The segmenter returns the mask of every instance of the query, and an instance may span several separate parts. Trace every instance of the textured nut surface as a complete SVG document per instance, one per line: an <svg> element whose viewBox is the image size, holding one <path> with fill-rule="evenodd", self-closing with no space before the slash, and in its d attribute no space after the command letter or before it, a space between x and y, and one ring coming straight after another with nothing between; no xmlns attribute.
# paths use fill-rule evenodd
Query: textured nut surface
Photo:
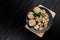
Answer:
<svg viewBox="0 0 60 40"><path fill-rule="evenodd" d="M34 14L33 12L29 12L28 15L29 20L30 19L34 19L33 13Z"/></svg>
<svg viewBox="0 0 60 40"><path fill-rule="evenodd" d="M29 20L29 25L32 26L36 25L36 21L34 20Z"/></svg>
<svg viewBox="0 0 60 40"><path fill-rule="evenodd" d="M38 7L35 7L33 10L33 12L38 13L42 10Z"/></svg>
<svg viewBox="0 0 60 40"><path fill-rule="evenodd" d="M40 28L38 27L40 26L36 25L33 27L37 30Z"/></svg>

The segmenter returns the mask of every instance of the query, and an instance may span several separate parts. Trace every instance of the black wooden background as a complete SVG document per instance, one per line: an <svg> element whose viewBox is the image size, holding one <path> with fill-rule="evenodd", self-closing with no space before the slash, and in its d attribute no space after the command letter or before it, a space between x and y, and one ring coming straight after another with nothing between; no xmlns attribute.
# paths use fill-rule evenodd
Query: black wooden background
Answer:
<svg viewBox="0 0 60 40"><path fill-rule="evenodd" d="M41 0L0 0L0 40L55 40L53 39L58 40L60 39L60 0L45 0L42 4L43 5L52 10L56 12L56 15L53 21L53 24L51 28L49 28L51 29L47 31L43 37L44 38L40 38L31 32L26 29L25 28L25 20L27 13L29 10L30 9L35 6L39 4L41 4L41 2L43 1Z"/></svg>

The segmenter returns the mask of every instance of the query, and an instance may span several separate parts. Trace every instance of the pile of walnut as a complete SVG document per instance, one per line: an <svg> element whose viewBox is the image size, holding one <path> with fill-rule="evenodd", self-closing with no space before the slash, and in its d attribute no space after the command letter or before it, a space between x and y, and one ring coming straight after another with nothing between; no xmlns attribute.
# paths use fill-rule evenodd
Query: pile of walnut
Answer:
<svg viewBox="0 0 60 40"><path fill-rule="evenodd" d="M45 10L38 7L35 7L33 10L33 12L29 12L27 16L29 19L28 23L30 27L31 26L32 27L36 30L42 30L48 26L49 17Z"/></svg>

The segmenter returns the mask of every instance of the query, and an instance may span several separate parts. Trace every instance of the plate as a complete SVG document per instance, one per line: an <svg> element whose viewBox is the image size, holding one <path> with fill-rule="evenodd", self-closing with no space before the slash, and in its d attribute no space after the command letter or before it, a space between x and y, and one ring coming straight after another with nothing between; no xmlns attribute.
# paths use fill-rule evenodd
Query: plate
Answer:
<svg viewBox="0 0 60 40"><path fill-rule="evenodd" d="M49 16L48 26L42 30L36 30L32 27L28 25L31 30L35 32L45 32L50 29L53 22L53 19L51 14L46 8L40 7L40 8L45 10ZM29 20L27 16L26 15L26 23L27 25ZM34 10L33 9L33 8L29 10L30 11Z"/></svg>

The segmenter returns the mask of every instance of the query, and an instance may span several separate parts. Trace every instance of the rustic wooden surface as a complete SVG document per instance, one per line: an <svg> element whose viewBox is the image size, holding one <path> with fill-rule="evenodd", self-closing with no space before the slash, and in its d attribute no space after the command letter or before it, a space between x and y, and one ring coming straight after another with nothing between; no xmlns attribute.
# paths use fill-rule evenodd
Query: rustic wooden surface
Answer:
<svg viewBox="0 0 60 40"><path fill-rule="evenodd" d="M45 32L39 33L33 31L29 28L27 24L25 26L26 30L27 29L35 34L40 37L44 37L42 36L46 33ZM42 5L37 6L39 7L43 7L50 11L51 15L52 13L52 18L54 18L56 14L55 12L47 8Z"/></svg>

